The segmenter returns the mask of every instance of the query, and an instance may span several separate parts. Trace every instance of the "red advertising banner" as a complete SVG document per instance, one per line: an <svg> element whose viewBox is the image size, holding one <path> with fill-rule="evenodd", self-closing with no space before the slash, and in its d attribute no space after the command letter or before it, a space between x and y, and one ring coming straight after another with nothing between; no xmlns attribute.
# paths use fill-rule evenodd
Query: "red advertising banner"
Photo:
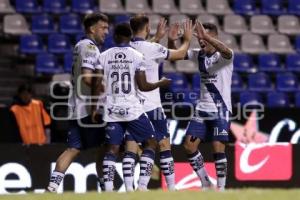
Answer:
<svg viewBox="0 0 300 200"><path fill-rule="evenodd" d="M266 143L258 144L252 143L248 144L236 143L235 148L235 176L237 180L244 181L275 181L290 180L292 176L292 165L293 167L292 158L292 145L289 143L278 143L274 144Z"/></svg>

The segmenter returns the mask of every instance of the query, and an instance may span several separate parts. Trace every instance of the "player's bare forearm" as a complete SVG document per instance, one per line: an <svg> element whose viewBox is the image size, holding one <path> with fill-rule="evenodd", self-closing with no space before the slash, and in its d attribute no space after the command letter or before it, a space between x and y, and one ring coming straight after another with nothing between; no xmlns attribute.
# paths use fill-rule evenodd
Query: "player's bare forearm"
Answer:
<svg viewBox="0 0 300 200"><path fill-rule="evenodd" d="M159 43L160 40L164 37L167 32L167 26L166 28L167 20L163 18L161 18L156 30L156 32L154 36L155 37L153 37L148 41L152 42Z"/></svg>
<svg viewBox="0 0 300 200"><path fill-rule="evenodd" d="M152 83L148 82L147 81L145 73L145 71L140 71L136 73L135 77L137 85L139 89L140 90L145 92L154 90L155 89L160 87L164 87L168 86L171 82L171 80L169 79L163 78L157 82Z"/></svg>
<svg viewBox="0 0 300 200"><path fill-rule="evenodd" d="M151 91L159 87L159 82L153 83L151 83L147 82L146 77L143 76L145 75L140 74L139 73L136 77L137 84L139 89L140 90L144 92L145 92Z"/></svg>
<svg viewBox="0 0 300 200"><path fill-rule="evenodd" d="M217 51L221 53L222 57L226 59L231 59L232 57L232 51L222 42L215 38L210 36L207 34L205 34L204 40L205 40L213 46Z"/></svg>
<svg viewBox="0 0 300 200"><path fill-rule="evenodd" d="M86 68L82 68L81 72L82 76L82 80L87 86L92 87L92 77L93 71L90 69Z"/></svg>
<svg viewBox="0 0 300 200"><path fill-rule="evenodd" d="M179 38L179 32L180 24L178 23L174 23L173 25L172 23L168 32L168 48L171 49L177 49L176 44L176 40L180 39Z"/></svg>
<svg viewBox="0 0 300 200"><path fill-rule="evenodd" d="M181 60L185 58L192 36L192 32L193 28L192 22L191 20L187 20L184 24L184 28L183 41L182 45L176 50L170 50L170 53L169 60L173 61L177 60Z"/></svg>
<svg viewBox="0 0 300 200"><path fill-rule="evenodd" d="M96 71L92 79L92 105L93 103L92 107L92 111L96 110L96 103L98 102L98 98L100 95L100 94L104 92L104 87L102 83L102 71L100 70L96 70Z"/></svg>
<svg viewBox="0 0 300 200"><path fill-rule="evenodd" d="M166 83L165 84L163 80L160 80L160 81L153 83L151 83L147 82L142 85L142 87L139 87L140 90L146 92L151 91L158 88L163 87L164 87Z"/></svg>
<svg viewBox="0 0 300 200"><path fill-rule="evenodd" d="M185 58L189 45L189 41L184 41L182 45L176 50L174 50L170 49L170 55L168 60L172 61L181 60Z"/></svg>

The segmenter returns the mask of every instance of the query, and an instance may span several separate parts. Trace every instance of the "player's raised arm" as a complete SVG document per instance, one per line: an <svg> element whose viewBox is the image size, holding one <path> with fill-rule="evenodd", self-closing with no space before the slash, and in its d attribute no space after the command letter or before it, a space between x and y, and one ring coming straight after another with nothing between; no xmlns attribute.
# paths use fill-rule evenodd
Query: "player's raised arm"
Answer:
<svg viewBox="0 0 300 200"><path fill-rule="evenodd" d="M192 33L193 29L192 20L187 20L184 24L184 28L183 41L182 45L176 50L174 50L170 49L170 54L168 60L174 61L177 60L181 60L185 58L187 51L189 47L190 42L192 37Z"/></svg>
<svg viewBox="0 0 300 200"><path fill-rule="evenodd" d="M210 44L219 52L220 52L222 57L226 59L231 59L233 55L232 56L232 52L224 43L217 39L217 35L216 33L215 37L210 34L209 35L200 21L197 21L196 24L196 35L199 41L204 40ZM201 47L201 44L200 45Z"/></svg>
<svg viewBox="0 0 300 200"><path fill-rule="evenodd" d="M172 23L168 31L168 48L170 49L174 49L176 50L177 48L175 43L179 38L179 32L180 24L177 22L173 24Z"/></svg>
<svg viewBox="0 0 300 200"><path fill-rule="evenodd" d="M168 31L168 29L166 25L167 24L167 20L165 18L161 18L159 24L157 25L157 29L155 34L154 37L153 36L150 40L150 42L154 42L159 43L160 40L165 36Z"/></svg>

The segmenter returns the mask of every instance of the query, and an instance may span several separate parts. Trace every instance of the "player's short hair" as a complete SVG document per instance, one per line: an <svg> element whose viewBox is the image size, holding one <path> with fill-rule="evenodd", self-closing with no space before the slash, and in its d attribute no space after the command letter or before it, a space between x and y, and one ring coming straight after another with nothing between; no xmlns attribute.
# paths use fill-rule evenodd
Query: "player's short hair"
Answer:
<svg viewBox="0 0 300 200"><path fill-rule="evenodd" d="M105 15L101 13L90 13L92 14L87 14L84 19L83 22L84 27L86 32L88 32L90 27L94 25L99 21L107 22L108 24L109 20L108 17Z"/></svg>
<svg viewBox="0 0 300 200"><path fill-rule="evenodd" d="M115 26L114 33L114 39L117 44L123 43L125 42L129 42L132 36L132 31L130 27L129 23L125 22L123 23L118 24Z"/></svg>
<svg viewBox="0 0 300 200"><path fill-rule="evenodd" d="M136 33L144 29L144 28L149 22L149 18L147 16L143 15L136 15L130 19L130 25L133 32L134 33Z"/></svg>
<svg viewBox="0 0 300 200"><path fill-rule="evenodd" d="M216 25L211 23L203 23L203 25L204 29L208 30L208 31L216 34L217 36L218 34L218 30Z"/></svg>

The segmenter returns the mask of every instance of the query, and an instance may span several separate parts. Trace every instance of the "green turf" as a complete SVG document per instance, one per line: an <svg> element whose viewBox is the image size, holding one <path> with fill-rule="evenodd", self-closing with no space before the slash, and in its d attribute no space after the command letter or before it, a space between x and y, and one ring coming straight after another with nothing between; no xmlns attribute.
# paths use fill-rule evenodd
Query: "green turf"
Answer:
<svg viewBox="0 0 300 200"><path fill-rule="evenodd" d="M289 190L279 189L241 189L237 190L228 190L224 192L218 192L208 191L204 192L196 191L182 191L170 192L156 191L146 192L124 193L107 193L101 194L93 192L82 194L67 193L61 194L38 194L16 195L0 195L0 200L66 200L233 200L237 199L242 200L295 200L300 199L300 189L293 189Z"/></svg>

